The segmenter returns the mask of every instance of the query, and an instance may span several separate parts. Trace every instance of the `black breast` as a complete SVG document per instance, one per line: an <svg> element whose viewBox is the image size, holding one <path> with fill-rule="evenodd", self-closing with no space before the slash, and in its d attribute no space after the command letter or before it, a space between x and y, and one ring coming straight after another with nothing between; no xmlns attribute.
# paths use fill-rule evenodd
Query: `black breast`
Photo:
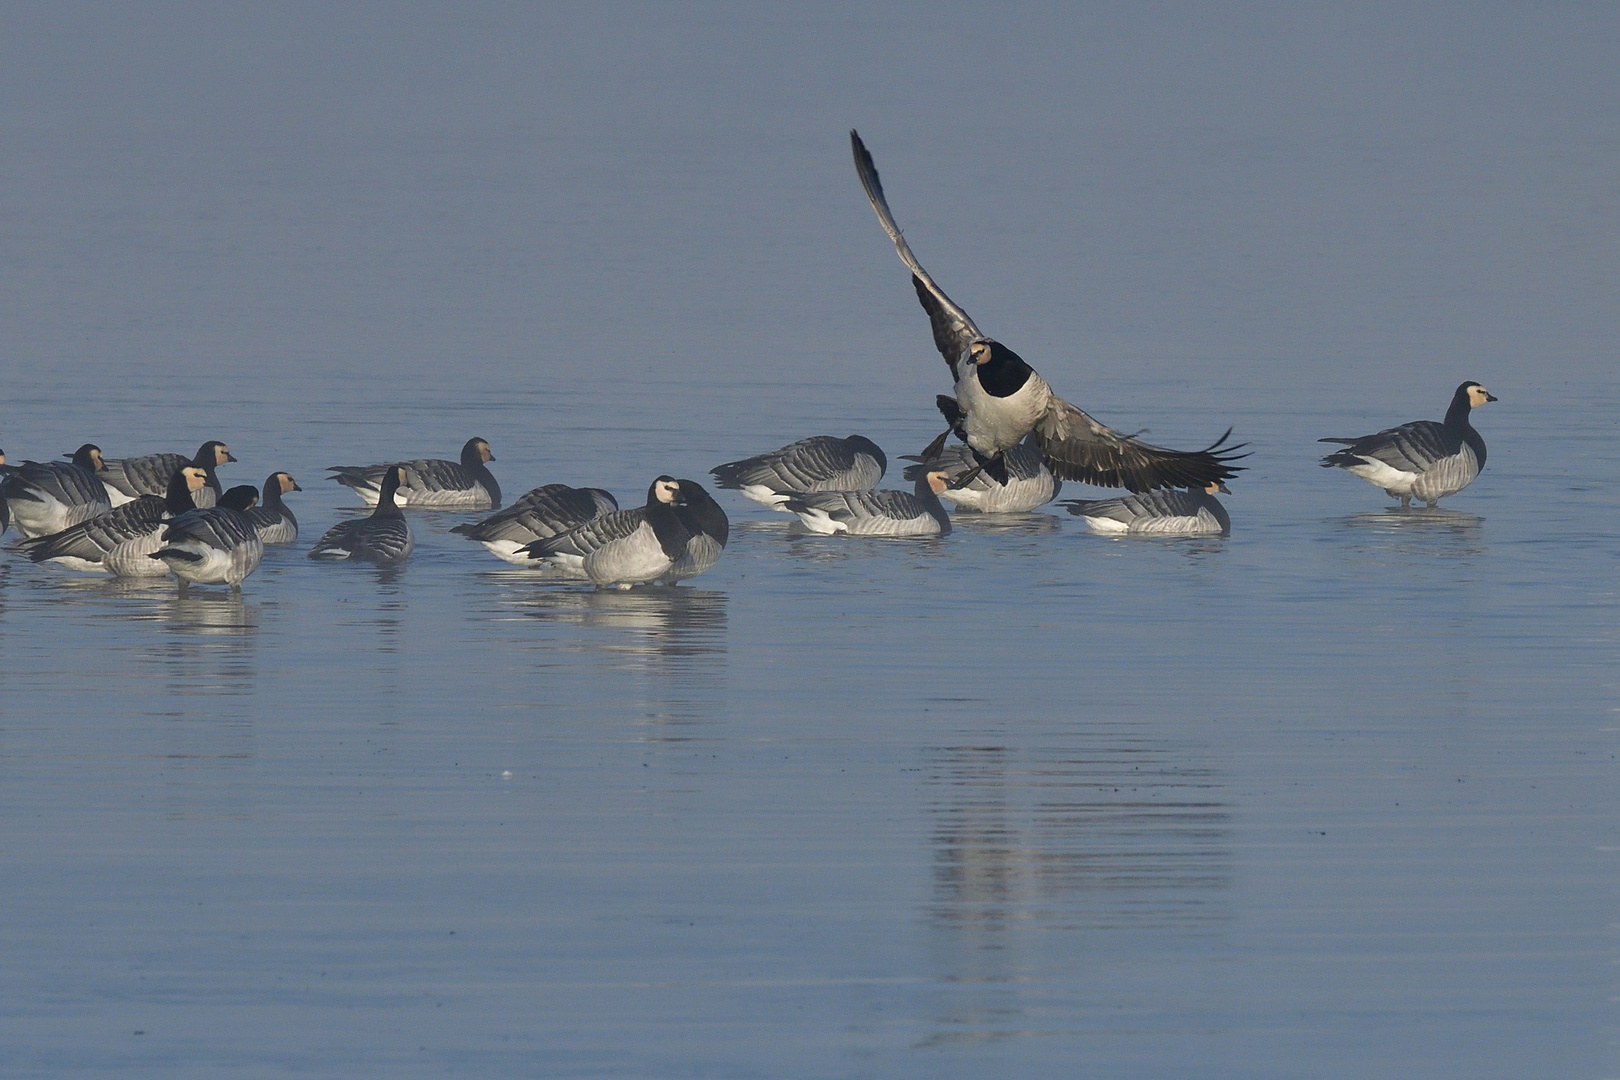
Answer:
<svg viewBox="0 0 1620 1080"><path fill-rule="evenodd" d="M990 359L978 366L978 381L988 395L1005 399L1024 387L1033 371L1015 352L995 341L989 342Z"/></svg>

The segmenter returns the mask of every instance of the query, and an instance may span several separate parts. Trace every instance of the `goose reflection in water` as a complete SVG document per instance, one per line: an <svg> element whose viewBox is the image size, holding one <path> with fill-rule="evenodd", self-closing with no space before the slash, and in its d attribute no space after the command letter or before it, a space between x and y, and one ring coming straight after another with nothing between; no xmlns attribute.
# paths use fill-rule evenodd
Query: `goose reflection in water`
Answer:
<svg viewBox="0 0 1620 1080"><path fill-rule="evenodd" d="M673 656L725 651L728 596L723 592L678 586L650 586L627 590L561 589L549 587L505 590L501 595L503 603L537 619L584 628L638 632L635 637L618 647L631 650Z"/></svg>
<svg viewBox="0 0 1620 1080"><path fill-rule="evenodd" d="M1455 557L1481 554L1485 549L1483 526L1485 518L1471 513L1440 508L1397 509L1355 513L1339 520L1350 536L1365 545L1404 555Z"/></svg>
<svg viewBox="0 0 1620 1080"><path fill-rule="evenodd" d="M1028 1030L1017 986L1086 949L1126 949L1145 940L1214 934L1230 918L1226 898L1233 863L1231 814L1222 779L1195 748L1129 734L1098 733L1061 746L1013 746L989 741L930 747L925 752L927 783L932 792L933 890L925 918L936 934L936 956L945 1000L929 1044L1014 1036Z"/></svg>

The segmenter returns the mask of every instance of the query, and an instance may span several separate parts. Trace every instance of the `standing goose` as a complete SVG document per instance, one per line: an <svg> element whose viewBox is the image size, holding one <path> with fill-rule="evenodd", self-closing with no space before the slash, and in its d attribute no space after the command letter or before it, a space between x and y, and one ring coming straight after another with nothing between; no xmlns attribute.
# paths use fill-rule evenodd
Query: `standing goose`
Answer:
<svg viewBox="0 0 1620 1080"><path fill-rule="evenodd" d="M195 509L179 515L168 522L161 535L162 547L146 557L160 562L179 579L181 592L185 591L189 583L228 584L235 590L261 564L264 548L255 528L244 514L258 499L258 491L247 484L227 490L214 507Z"/></svg>
<svg viewBox="0 0 1620 1080"><path fill-rule="evenodd" d="M677 511L683 500L680 482L669 476L659 476L650 485L645 506L602 515L564 534L532 542L523 549L533 560L542 560L573 576L588 579L600 587L627 588L634 584L655 581L667 574L685 556L690 535Z"/></svg>
<svg viewBox="0 0 1620 1080"><path fill-rule="evenodd" d="M37 563L50 563L69 570L88 573L106 573L121 577L150 577L166 575L167 567L147 557L159 549L165 521L195 508L192 493L202 488L205 479L201 470L187 465L174 473L165 496L145 495L116 507L103 514L58 533L19 542L17 551Z"/></svg>
<svg viewBox="0 0 1620 1080"><path fill-rule="evenodd" d="M14 469L8 467L0 486L0 497L7 503L12 520L24 537L33 538L57 533L109 511L111 506L106 487L95 474L103 458L99 448L87 442L74 453L71 462L43 462L27 461Z"/></svg>
<svg viewBox="0 0 1620 1080"><path fill-rule="evenodd" d="M1230 532L1230 518L1224 507L1214 496L1216 492L1230 493L1223 483L1213 482L1201 490L1160 490L1104 500L1067 500L1063 503L1071 514L1082 517L1092 532L1109 535L1196 536L1224 535Z"/></svg>
<svg viewBox="0 0 1620 1080"><path fill-rule="evenodd" d="M302 490L291 475L283 470L270 475L263 484L261 501L244 512L255 527L262 542L266 545L280 545L294 543L298 534L298 523L292 511L283 503L283 495L289 492Z"/></svg>
<svg viewBox="0 0 1620 1080"><path fill-rule="evenodd" d="M384 467L376 508L370 516L337 523L317 541L307 555L311 559L367 561L384 565L400 561L409 555L414 546L414 540L404 515L393 496L405 481L408 470L405 464Z"/></svg>
<svg viewBox="0 0 1620 1080"><path fill-rule="evenodd" d="M1477 382L1467 381L1457 387L1444 421L1415 421L1359 438L1325 438L1318 440L1347 446L1322 458L1321 467L1339 467L1379 487L1406 508L1414 497L1423 500L1431 509L1442 498L1464 489L1480 474L1486 462L1486 444L1470 422L1471 409L1498 400Z"/></svg>
<svg viewBox="0 0 1620 1080"><path fill-rule="evenodd" d="M716 466L711 472L719 488L741 491L746 498L783 512L788 496L797 492L867 490L875 487L886 471L886 456L877 445L863 436L853 435L842 439L830 436L813 436L760 455Z"/></svg>
<svg viewBox="0 0 1620 1080"><path fill-rule="evenodd" d="M439 459L420 459L398 463L406 470L406 480L399 486L396 498L398 505L415 509L486 510L500 507L501 489L486 464L495 460L486 440L476 437L467 441L462 450L460 463ZM393 465L378 464L366 466L337 466L329 468L337 482L353 489L367 505L376 505L385 475Z"/></svg>
<svg viewBox="0 0 1620 1080"><path fill-rule="evenodd" d="M703 574L717 562L729 539L729 520L721 507L698 482L682 478L678 482L680 489L680 503L676 512L688 534L683 554L658 581L664 584L672 584Z"/></svg>
<svg viewBox="0 0 1620 1080"><path fill-rule="evenodd" d="M1153 446L1109 428L1054 394L1049 385L1021 357L999 342L982 334L969 316L940 289L912 253L890 212L873 160L856 132L850 131L855 166L868 200L911 274L915 290L931 322L935 344L955 378L955 398L942 395L935 399L950 429L976 452L978 464L1000 483L1009 479L1003 457L1031 433L1055 476L1105 487L1124 487L1134 492L1166 487L1203 487L1206 483L1232 478L1240 467L1231 464L1241 446L1223 446L1230 431L1202 451L1184 452Z"/></svg>
<svg viewBox="0 0 1620 1080"><path fill-rule="evenodd" d="M533 561L521 550L528 544L567 532L599 516L616 511L619 506L610 492L595 488L576 488L561 484L549 484L532 490L515 500L511 506L483 520L455 526L450 531L477 541L498 558L521 566L534 566Z"/></svg>
<svg viewBox="0 0 1620 1080"><path fill-rule="evenodd" d="M174 474L188 464L204 470L206 477L205 486L193 496L198 509L216 505L222 489L215 470L221 465L236 461L225 444L214 439L201 445L196 453L189 460L182 454L158 453L140 457L104 460L97 474L107 487L111 503L115 507L144 495L164 495Z"/></svg>
<svg viewBox="0 0 1620 1080"><path fill-rule="evenodd" d="M918 479L916 494L892 490L804 493L791 497L785 505L813 533L824 535L843 533L850 535L885 537L947 536L951 530L950 518L939 497L948 484L947 473L938 469Z"/></svg>
<svg viewBox="0 0 1620 1080"><path fill-rule="evenodd" d="M1062 483L1047 466L1037 445L1031 437L1005 453L1004 462L1008 478L1005 483L996 480L985 471L977 469L977 461L971 448L963 444L939 445L931 456L906 455L904 459L920 463L905 467L904 479L916 481L932 471L945 471L953 484L974 472L978 472L959 486L949 486L939 497L959 510L993 514L1028 512L1053 500L1061 490Z"/></svg>

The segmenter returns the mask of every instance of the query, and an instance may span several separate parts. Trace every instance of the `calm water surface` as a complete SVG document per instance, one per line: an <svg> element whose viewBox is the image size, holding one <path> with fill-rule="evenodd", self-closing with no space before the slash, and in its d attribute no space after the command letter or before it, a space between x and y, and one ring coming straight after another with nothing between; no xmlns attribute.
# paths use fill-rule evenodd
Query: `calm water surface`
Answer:
<svg viewBox="0 0 1620 1080"><path fill-rule="evenodd" d="M117 456L228 440L233 484L293 471L302 543L272 551L240 592L91 580L0 557L0 1060L7 1076L1605 1077L1619 1075L1615 925L1620 921L1620 509L1613 353L1616 209L1612 99L1611 26L1368 26L1265 29L1318 63L1277 72L1307 103L1283 106L1245 72L1252 24L1217 55L1149 18L793 22L658 17L619 38L607 21L548 44L563 75L519 55L544 27L424 15L381 30L351 13L320 29L210 15L181 33L104 14L110 30L31 15L13 59L61 93L7 116L8 254L23 282L5 303L9 456L50 458L91 438ZM869 434L897 457L935 435L930 395L947 387L902 273L860 197L842 140L860 122L919 255L968 310L1101 418L1170 445L1201 444L1231 423L1256 452L1230 498L1231 538L1145 542L1098 539L1061 511L974 522L941 541L863 542L791 535L785 518L726 495L733 540L716 569L681 588L602 593L537 581L447 531L468 516L411 514L419 546L398 570L310 564L303 549L354 506L324 466L453 452L474 433L490 439L507 496L548 481L605 485L633 505L658 472L705 479L711 465L815 432ZM1316 468L1317 440L1438 414L1464 377L1501 397L1475 417L1491 451L1482 479L1436 512L1391 513L1370 485ZM1542 87L1504 114L1417 79L1346 115L1337 91L1395 70L1482 78L1454 34L1543 72L1535 42L1554 38L1588 98ZM1156 91L1114 66L1062 89L1119 112L1006 111L1063 75L1052 27L1156 64ZM921 90L947 92L933 57L973 39L1015 50L1008 89L950 87L940 116ZM1032 168L1016 177L943 161L964 124ZM584 75L577 40L617 41Z"/></svg>

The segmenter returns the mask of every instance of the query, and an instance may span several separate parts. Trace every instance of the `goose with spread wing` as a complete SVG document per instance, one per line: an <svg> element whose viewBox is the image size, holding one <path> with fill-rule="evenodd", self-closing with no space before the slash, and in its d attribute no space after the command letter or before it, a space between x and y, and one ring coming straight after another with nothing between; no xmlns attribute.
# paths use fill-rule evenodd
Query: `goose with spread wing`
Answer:
<svg viewBox="0 0 1620 1080"><path fill-rule="evenodd" d="M950 430L975 451L980 466L1000 483L1008 480L1004 456L1032 433L1048 465L1058 477L1104 487L1123 487L1135 492L1171 487L1198 487L1234 477L1239 467L1232 464L1243 444L1226 444L1231 430L1203 450L1187 452L1154 446L1105 426L1054 393L1046 381L1010 348L980 332L969 315L943 292L912 253L890 211L873 160L856 131L850 133L856 170L871 206L911 274L914 287L931 323L935 344L955 378L955 397L940 395L936 400Z"/></svg>

